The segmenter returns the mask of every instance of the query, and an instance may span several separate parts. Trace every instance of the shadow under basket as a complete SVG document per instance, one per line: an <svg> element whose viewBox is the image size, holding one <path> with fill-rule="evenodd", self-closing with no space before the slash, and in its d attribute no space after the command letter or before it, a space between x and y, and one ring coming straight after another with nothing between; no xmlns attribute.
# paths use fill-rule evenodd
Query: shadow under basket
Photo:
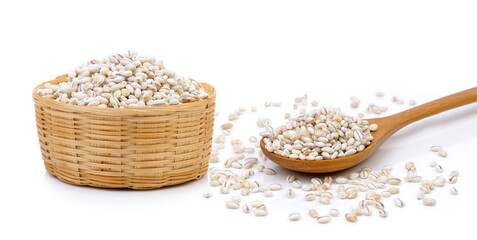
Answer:
<svg viewBox="0 0 477 240"><path fill-rule="evenodd" d="M215 101L216 94L214 88L206 83L199 83L211 96L206 99L184 104L155 107L131 108L103 108L72 105L58 102L50 98L44 98L37 94L37 89L43 88L44 83L34 88L33 95L35 106L37 127L42 156L47 171L62 181L76 185L85 185L103 188L151 189L174 185L201 178L207 171L212 142ZM65 74L47 83L56 84L67 80Z"/></svg>

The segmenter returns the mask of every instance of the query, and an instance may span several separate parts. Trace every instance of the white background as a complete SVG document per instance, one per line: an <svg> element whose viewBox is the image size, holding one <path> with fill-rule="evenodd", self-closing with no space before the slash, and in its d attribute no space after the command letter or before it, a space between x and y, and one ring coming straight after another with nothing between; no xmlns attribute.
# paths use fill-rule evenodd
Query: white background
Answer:
<svg viewBox="0 0 477 240"><path fill-rule="evenodd" d="M285 199L283 191L277 192L274 197L265 199L270 214L262 219L224 208L224 203L230 196L221 195L213 188L213 198L203 199L202 192L208 188L207 178L178 186L149 191L106 190L68 185L49 175L44 169L37 137L31 91L36 85L65 73L88 60L134 49L143 55L154 55L179 74L210 83L215 86L218 93L217 108L221 113L217 118L216 125L224 124L227 114L240 106L258 106L258 113L247 112L235 124L232 135L244 139L259 132L254 123L258 116L274 117L274 125L283 123L282 113L290 110L294 97L307 93L310 99L319 101L320 106L338 106L354 115L359 111L349 109L349 97L354 94L361 99L360 112L370 103L388 106L391 114L410 107L391 103L393 94L406 100L414 99L419 103L477 86L477 3L473 1L378 1L76 1L14 1L2 3L0 10L0 61L2 87L1 148L0 239L151 239L206 238L210 239L289 238L405 238L448 239L452 237L469 238L475 223L475 182L477 131L477 104L473 104L426 119L405 128L389 139L374 156L353 170L367 165L378 169L385 164L394 165L396 177L404 177L404 162L414 161L420 174L428 179L438 175L428 166L430 161L438 161L445 169L443 176L448 176L450 170L457 169L462 173L456 187L461 191L459 196L449 195L449 184L431 193L437 200L436 207L426 207L415 199L417 184L403 184L400 197L407 205L402 209L395 208L391 199L384 199L390 216L385 220L377 216L359 218L357 223L347 223L342 216L352 202L334 201L343 214L326 225L318 224L307 216L306 211L313 206L323 215L329 207L304 201L301 194L294 200ZM266 165L276 169L280 175L266 178L258 176L264 183L283 182L289 172L268 161ZM450 155L444 160L428 150L430 145L443 145ZM264 109L263 104L265 100L282 101L282 108ZM290 223L286 218L290 212L302 212L302 221ZM386 94L382 100L374 96L379 89ZM247 197L246 201L263 198L259 194ZM296 174L304 181L313 175ZM230 156L225 150L221 162ZM333 176L351 173L352 169Z"/></svg>

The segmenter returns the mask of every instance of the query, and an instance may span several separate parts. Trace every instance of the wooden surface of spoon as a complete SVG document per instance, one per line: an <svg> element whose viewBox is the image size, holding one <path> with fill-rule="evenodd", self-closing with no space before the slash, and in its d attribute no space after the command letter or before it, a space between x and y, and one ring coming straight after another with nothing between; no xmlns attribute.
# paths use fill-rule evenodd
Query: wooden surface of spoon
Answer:
<svg viewBox="0 0 477 240"><path fill-rule="evenodd" d="M354 166L365 160L369 157L392 135L400 129L409 124L427 117L455 108L472 103L477 102L477 87L444 97L407 110L390 116L380 118L366 119L370 125L374 123L378 124L378 130L372 133L373 141L362 151L350 156L333 159L311 161L287 158L267 151L262 137L260 144L262 150L266 156L268 158L281 166L295 171L313 173L324 173L340 171Z"/></svg>

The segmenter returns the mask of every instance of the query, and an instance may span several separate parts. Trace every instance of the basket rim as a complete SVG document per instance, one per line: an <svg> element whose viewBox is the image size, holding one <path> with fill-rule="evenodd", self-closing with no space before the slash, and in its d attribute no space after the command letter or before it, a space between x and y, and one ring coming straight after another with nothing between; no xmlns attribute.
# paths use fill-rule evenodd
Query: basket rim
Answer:
<svg viewBox="0 0 477 240"><path fill-rule="evenodd" d="M47 83L53 84L57 84L61 82L67 81L67 74L56 77L57 78L53 80L47 81L40 84L34 88L32 95L35 104L43 104L53 106L60 108L67 109L78 112L87 112L87 111L116 114L120 113L125 114L129 113L132 114L145 113L149 113L154 112L158 110L165 111L175 111L183 109L185 110L196 107L202 106L205 104L214 102L216 97L216 93L215 88L211 85L207 83L203 82L199 82L199 85L209 94L208 98L192 102L174 105L168 105L153 107L125 108L101 108L94 106L82 106L67 104L53 100L52 98L45 98L41 96L37 93L37 90L43 87Z"/></svg>

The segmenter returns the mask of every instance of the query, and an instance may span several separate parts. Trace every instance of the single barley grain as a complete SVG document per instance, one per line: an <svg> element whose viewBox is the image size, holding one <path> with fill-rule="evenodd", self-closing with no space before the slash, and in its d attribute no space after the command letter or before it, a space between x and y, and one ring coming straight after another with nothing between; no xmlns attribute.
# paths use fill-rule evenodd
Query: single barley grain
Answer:
<svg viewBox="0 0 477 240"><path fill-rule="evenodd" d="M265 216L269 213L265 210L261 209L256 209L253 211L255 216L259 216L260 217Z"/></svg>
<svg viewBox="0 0 477 240"><path fill-rule="evenodd" d="M440 146L437 146L435 145L430 147L430 151L435 152L440 152L438 151L442 150L444 149Z"/></svg>
<svg viewBox="0 0 477 240"><path fill-rule="evenodd" d="M220 187L220 192L223 194L228 194L229 193L229 189L226 187Z"/></svg>
<svg viewBox="0 0 477 240"><path fill-rule="evenodd" d="M241 189L241 195L244 196L248 196L250 193L250 189L248 188L245 188Z"/></svg>
<svg viewBox="0 0 477 240"><path fill-rule="evenodd" d="M390 178L388 181L389 184L392 185L400 185L401 181L400 179L396 178Z"/></svg>
<svg viewBox="0 0 477 240"><path fill-rule="evenodd" d="M353 180L358 178L359 177L359 173L355 172L354 172L350 174L349 177L349 178Z"/></svg>
<svg viewBox="0 0 477 240"><path fill-rule="evenodd" d="M294 193L293 189L287 189L286 194L287 197L291 199L291 198L295 198L295 191Z"/></svg>
<svg viewBox="0 0 477 240"><path fill-rule="evenodd" d="M277 183L275 184L271 184L269 185L269 189L272 191L278 191L282 189L282 185Z"/></svg>
<svg viewBox="0 0 477 240"><path fill-rule="evenodd" d="M449 183L453 184L457 183L458 177L454 176L453 176L449 178Z"/></svg>
<svg viewBox="0 0 477 240"><path fill-rule="evenodd" d="M317 222L321 224L325 224L330 222L331 221L331 217L329 216L320 216L318 217L317 218Z"/></svg>
<svg viewBox="0 0 477 240"><path fill-rule="evenodd" d="M346 213L345 216L346 220L350 222L356 222L357 220L357 216L353 213Z"/></svg>
<svg viewBox="0 0 477 240"><path fill-rule="evenodd" d="M329 198L325 197L320 197L319 200L320 203L325 205L329 205L331 202Z"/></svg>
<svg viewBox="0 0 477 240"><path fill-rule="evenodd" d="M276 171L270 168L264 168L263 171L266 175L276 175Z"/></svg>
<svg viewBox="0 0 477 240"><path fill-rule="evenodd" d="M308 213L309 211L309 216L313 218L317 218L318 217L318 213L316 209L309 209Z"/></svg>
<svg viewBox="0 0 477 240"><path fill-rule="evenodd" d="M404 203L401 199L397 198L396 199L395 197L394 202L396 206L401 208L404 207Z"/></svg>
<svg viewBox="0 0 477 240"><path fill-rule="evenodd" d="M387 198L391 196L391 192L389 191L382 191L381 194L383 197Z"/></svg>
<svg viewBox="0 0 477 240"><path fill-rule="evenodd" d="M264 196L267 197L272 197L273 196L273 192L269 190L265 191L264 192Z"/></svg>
<svg viewBox="0 0 477 240"><path fill-rule="evenodd" d="M348 183L349 179L348 181L348 178L344 177L337 177L335 180L336 183L340 184L344 184Z"/></svg>
<svg viewBox="0 0 477 240"><path fill-rule="evenodd" d="M247 214L250 213L250 209L248 205L247 204L243 204L242 207L242 211Z"/></svg>
<svg viewBox="0 0 477 240"><path fill-rule="evenodd" d="M297 221L301 219L301 214L299 213L291 213L288 217L290 221Z"/></svg>
<svg viewBox="0 0 477 240"><path fill-rule="evenodd" d="M419 200L421 200L425 198L425 193L422 191L418 191L417 195L416 193L416 198Z"/></svg>
<svg viewBox="0 0 477 240"><path fill-rule="evenodd" d="M451 187L450 189L450 193L453 195L458 195L459 194L458 190L454 187Z"/></svg>
<svg viewBox="0 0 477 240"><path fill-rule="evenodd" d="M210 198L212 195L210 191L209 190L205 190L203 193L203 197L206 198Z"/></svg>
<svg viewBox="0 0 477 240"><path fill-rule="evenodd" d="M339 216L339 211L337 209L333 208L329 210L329 212L330 216L337 217Z"/></svg>
<svg viewBox="0 0 477 240"><path fill-rule="evenodd" d="M427 198L423 198L423 202L425 206L434 206L436 204L436 200L433 198L429 198L425 197Z"/></svg>
<svg viewBox="0 0 477 240"><path fill-rule="evenodd" d="M302 185L300 181L298 180L296 180L292 182L292 185L293 187L299 189L297 188L301 188L301 184Z"/></svg>
<svg viewBox="0 0 477 240"><path fill-rule="evenodd" d="M224 124L220 127L224 130L227 130L232 128L233 126L233 124L231 123L226 123Z"/></svg>
<svg viewBox="0 0 477 240"><path fill-rule="evenodd" d="M301 188L303 191L312 191L314 187L313 186L312 184L303 184Z"/></svg>
<svg viewBox="0 0 477 240"><path fill-rule="evenodd" d="M254 201L253 201L250 203L252 208L257 208L263 205L264 205L261 201L257 200L256 200Z"/></svg>
<svg viewBox="0 0 477 240"><path fill-rule="evenodd" d="M316 199L316 195L314 193L310 193L305 195L305 200L308 201L314 201Z"/></svg>
<svg viewBox="0 0 477 240"><path fill-rule="evenodd" d="M441 151L438 151L438 155L442 157L447 157L447 152L443 150L439 150Z"/></svg>
<svg viewBox="0 0 477 240"><path fill-rule="evenodd" d="M225 205L226 205L227 208L232 209L238 209L240 206L240 204L236 202L231 201L227 201Z"/></svg>

